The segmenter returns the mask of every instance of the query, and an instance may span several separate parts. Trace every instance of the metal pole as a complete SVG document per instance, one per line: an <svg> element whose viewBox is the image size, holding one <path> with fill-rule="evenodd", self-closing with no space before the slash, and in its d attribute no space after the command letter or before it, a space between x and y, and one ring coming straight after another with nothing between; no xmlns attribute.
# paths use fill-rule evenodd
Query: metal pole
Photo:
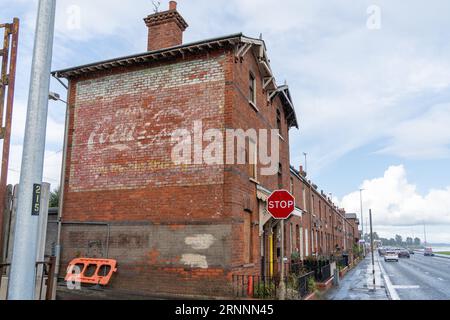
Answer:
<svg viewBox="0 0 450 320"><path fill-rule="evenodd" d="M20 23L18 18L14 18L13 23L5 27L4 49L2 60L2 73L0 93L0 129L3 141L3 148L1 161L0 186L0 264L4 255L3 248L4 235L3 228L3 221L5 205L5 197L7 185L8 168L9 162L10 146L12 123L12 118L14 99L18 46L19 28ZM7 98L6 103L5 126L3 129L3 107L5 87L8 86ZM11 46L11 54L9 60L9 71L7 76L6 74L6 69L8 65L8 51ZM9 41L10 33L11 35L11 41Z"/></svg>
<svg viewBox="0 0 450 320"><path fill-rule="evenodd" d="M307 162L307 153L303 153L305 158L305 172L308 173Z"/></svg>
<svg viewBox="0 0 450 320"><path fill-rule="evenodd" d="M38 233L39 216L32 216L32 207L34 184L42 184L48 105L48 101L53 43L56 0L39 0L34 49L30 82L30 86L22 162L18 200L17 219L11 270L10 285L8 300L34 300L36 252Z"/></svg>
<svg viewBox="0 0 450 320"><path fill-rule="evenodd" d="M69 118L70 114L69 105L66 101L65 103L66 107L65 122L65 127L63 149L63 153L61 170L60 185L60 195L58 207L58 220L57 239L55 249L55 269L53 283L57 283L57 277L59 273L60 269L61 253L61 240L62 224L63 206L64 208L65 184L66 165L67 155L68 137L69 129ZM52 286L52 298L55 299L56 297L56 286ZM63 85L65 84L61 82Z"/></svg>
<svg viewBox="0 0 450 320"><path fill-rule="evenodd" d="M370 231L371 243L372 259L373 277L373 290L376 290L376 284L375 271L375 267L374 248L373 231L372 214L372 210L369 211L370 219Z"/></svg>
<svg viewBox="0 0 450 320"><path fill-rule="evenodd" d="M426 229L426 225L425 220L423 224L424 226L424 245L427 246L427 238Z"/></svg>
<svg viewBox="0 0 450 320"><path fill-rule="evenodd" d="M281 300L285 300L285 293L286 289L285 282L285 265L284 261L285 249L284 247L285 243L285 232L284 227L285 229L285 223L283 219L281 222L281 275L280 288L280 292L279 299Z"/></svg>
<svg viewBox="0 0 450 320"><path fill-rule="evenodd" d="M37 254L36 261L45 261L45 251L47 236L48 214L50 195L51 185L47 183L43 183L42 186L41 202L39 220L39 228L37 245ZM44 273L45 265L40 263L37 267L37 283L42 283L44 278ZM42 284L39 288L40 291L36 291L36 294L41 297L43 288Z"/></svg>
<svg viewBox="0 0 450 320"><path fill-rule="evenodd" d="M361 219L362 235L363 241L364 239L364 227L363 212L363 208L362 193L364 190L365 189L360 189L360 206L361 210L360 211L361 215ZM364 242L363 249L363 253L364 259L366 256L365 244Z"/></svg>

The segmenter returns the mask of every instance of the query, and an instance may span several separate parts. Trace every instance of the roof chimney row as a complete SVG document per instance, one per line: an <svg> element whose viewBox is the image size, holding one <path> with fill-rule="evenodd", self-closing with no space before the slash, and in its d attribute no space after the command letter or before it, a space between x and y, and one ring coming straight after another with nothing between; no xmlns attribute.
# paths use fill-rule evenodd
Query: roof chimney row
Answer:
<svg viewBox="0 0 450 320"><path fill-rule="evenodd" d="M182 45L183 41L183 32L187 29L188 25L182 16L177 11L177 1L169 1L169 10L162 12L157 12L146 17L144 20L148 29L148 44L147 51L153 51Z"/></svg>

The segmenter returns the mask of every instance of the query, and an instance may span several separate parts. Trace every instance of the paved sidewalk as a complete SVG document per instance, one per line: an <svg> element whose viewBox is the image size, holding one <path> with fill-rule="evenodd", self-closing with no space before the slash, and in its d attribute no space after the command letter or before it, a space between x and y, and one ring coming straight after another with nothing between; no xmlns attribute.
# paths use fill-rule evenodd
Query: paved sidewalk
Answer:
<svg viewBox="0 0 450 320"><path fill-rule="evenodd" d="M377 254L375 256L375 269L376 289L373 291L373 278L371 257L370 255L364 260L354 269L349 272L341 281L339 287L330 290L325 297L326 300L389 300L389 297L385 287L385 284L380 267L379 258Z"/></svg>

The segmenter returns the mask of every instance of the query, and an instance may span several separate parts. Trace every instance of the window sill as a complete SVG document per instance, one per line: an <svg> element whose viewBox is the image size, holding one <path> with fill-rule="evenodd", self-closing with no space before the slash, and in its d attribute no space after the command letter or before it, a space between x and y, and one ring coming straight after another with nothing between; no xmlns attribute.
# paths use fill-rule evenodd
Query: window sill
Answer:
<svg viewBox="0 0 450 320"><path fill-rule="evenodd" d="M255 266L255 264L246 264L241 267L245 268L254 268Z"/></svg>
<svg viewBox="0 0 450 320"><path fill-rule="evenodd" d="M257 112L259 113L260 111L257 107L255 103L254 102L249 100L249 103L252 108Z"/></svg>

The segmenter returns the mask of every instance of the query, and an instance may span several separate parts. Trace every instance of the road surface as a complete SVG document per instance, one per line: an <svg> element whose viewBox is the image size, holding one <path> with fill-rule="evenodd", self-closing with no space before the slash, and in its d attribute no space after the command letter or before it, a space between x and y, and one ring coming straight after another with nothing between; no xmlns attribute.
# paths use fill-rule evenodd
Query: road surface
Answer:
<svg viewBox="0 0 450 320"><path fill-rule="evenodd" d="M384 262L384 259L380 259L382 266L386 273L392 284L391 291L397 294L400 300L450 300L450 259L435 257L426 257L419 253L414 254L416 255L411 255L411 259L400 259L399 263L393 262Z"/></svg>

